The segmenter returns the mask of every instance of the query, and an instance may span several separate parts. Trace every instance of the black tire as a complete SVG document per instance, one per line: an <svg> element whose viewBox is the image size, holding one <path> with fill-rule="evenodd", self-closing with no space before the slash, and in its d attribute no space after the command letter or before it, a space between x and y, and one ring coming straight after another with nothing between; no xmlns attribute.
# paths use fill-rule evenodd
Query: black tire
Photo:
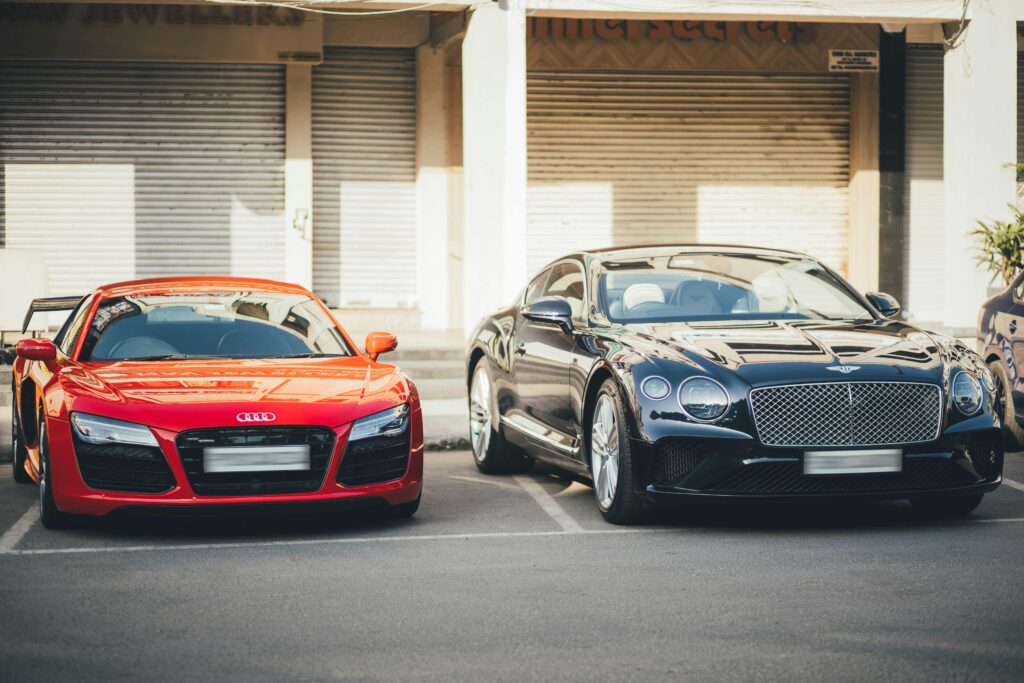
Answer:
<svg viewBox="0 0 1024 683"><path fill-rule="evenodd" d="M27 484L33 482L26 469L26 465L28 453L21 434L18 413L17 405L12 405L11 411L12 449L12 458L13 478L16 483ZM12 398L14 395L12 385Z"/></svg>
<svg viewBox="0 0 1024 683"><path fill-rule="evenodd" d="M939 498L924 498L910 499L916 511L932 516L964 516L975 510L982 501L984 494L973 494L973 495Z"/></svg>
<svg viewBox="0 0 1024 683"><path fill-rule="evenodd" d="M595 398L594 406L589 412L590 417L587 436L588 460L591 470L596 499L600 510L606 521L614 524L625 525L643 523L649 516L649 511L641 494L637 492L635 467L631 451L630 422L622 396L617 384L611 379L606 379ZM594 443L598 413L602 408L603 398L610 401L616 427L614 436L610 441L617 442L618 451L616 481L610 501L603 502L595 461Z"/></svg>
<svg viewBox="0 0 1024 683"><path fill-rule="evenodd" d="M75 520L75 516L62 512L57 508L53 496L52 478L48 452L48 438L44 415L39 415L39 424L40 464L42 471L40 481L39 499L40 517L44 527L51 530L70 528Z"/></svg>
<svg viewBox="0 0 1024 683"><path fill-rule="evenodd" d="M1011 385L1005 365L999 359L987 364L995 380L996 403L995 408L998 412L1002 425L1002 431L1005 449L1009 451L1018 451L1024 449L1024 429L1017 423L1015 409L1011 396Z"/></svg>
<svg viewBox="0 0 1024 683"><path fill-rule="evenodd" d="M471 447L475 464L480 472L487 474L516 474L528 472L534 466L534 459L528 456L520 449L507 442L498 424L497 405L492 387L493 383L485 359L481 359L474 369L470 385L469 403ZM480 380L486 383L483 393L478 392Z"/></svg>

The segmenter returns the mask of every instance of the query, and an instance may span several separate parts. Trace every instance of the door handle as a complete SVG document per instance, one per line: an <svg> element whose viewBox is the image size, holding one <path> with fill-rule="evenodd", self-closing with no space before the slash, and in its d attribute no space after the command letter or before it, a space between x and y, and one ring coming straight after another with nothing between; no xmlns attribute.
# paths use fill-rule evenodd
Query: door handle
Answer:
<svg viewBox="0 0 1024 683"><path fill-rule="evenodd" d="M1009 324L1009 330L1011 333L1015 333L1017 331L1018 325L1017 321L1015 320L1011 320Z"/></svg>
<svg viewBox="0 0 1024 683"><path fill-rule="evenodd" d="M515 350L516 355L520 356L525 355L526 351L526 347L525 343L520 343Z"/></svg>

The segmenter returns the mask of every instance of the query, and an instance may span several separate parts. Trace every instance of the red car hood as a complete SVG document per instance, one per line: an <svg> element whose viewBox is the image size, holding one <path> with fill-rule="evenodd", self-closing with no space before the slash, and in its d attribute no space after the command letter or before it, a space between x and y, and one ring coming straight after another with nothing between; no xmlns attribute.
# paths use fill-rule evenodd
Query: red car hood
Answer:
<svg viewBox="0 0 1024 683"><path fill-rule="evenodd" d="M337 426L389 407L414 400L415 389L403 373L393 366L373 362L365 357L319 359L164 361L101 363L90 363L66 366L60 374L69 410L95 413L176 431L200 427L251 424L239 418L239 413L262 412L268 424L295 424Z"/></svg>

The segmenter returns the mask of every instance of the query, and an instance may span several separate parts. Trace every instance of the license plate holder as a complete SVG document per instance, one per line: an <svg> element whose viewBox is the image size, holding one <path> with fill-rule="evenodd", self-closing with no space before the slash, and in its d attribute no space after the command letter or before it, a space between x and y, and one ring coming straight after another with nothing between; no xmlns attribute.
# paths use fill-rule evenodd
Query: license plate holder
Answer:
<svg viewBox="0 0 1024 683"><path fill-rule="evenodd" d="M209 473L272 472L275 471L310 471L310 450L308 445L295 445L293 446L241 446L209 447L203 448L203 458L204 472Z"/></svg>
<svg viewBox="0 0 1024 683"><path fill-rule="evenodd" d="M805 451L803 461L803 471L805 475L815 476L822 475L865 474L876 473L897 473L902 471L902 449L849 449L851 450Z"/></svg>

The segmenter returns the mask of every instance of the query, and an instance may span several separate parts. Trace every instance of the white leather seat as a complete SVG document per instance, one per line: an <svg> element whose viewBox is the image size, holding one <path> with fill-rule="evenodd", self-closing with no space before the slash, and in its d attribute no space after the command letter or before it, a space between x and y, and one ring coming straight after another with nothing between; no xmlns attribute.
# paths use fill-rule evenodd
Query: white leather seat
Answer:
<svg viewBox="0 0 1024 683"><path fill-rule="evenodd" d="M660 286L652 283L638 283L628 286L622 296L623 309L627 312L644 303L656 303L665 304L665 298L664 292Z"/></svg>

